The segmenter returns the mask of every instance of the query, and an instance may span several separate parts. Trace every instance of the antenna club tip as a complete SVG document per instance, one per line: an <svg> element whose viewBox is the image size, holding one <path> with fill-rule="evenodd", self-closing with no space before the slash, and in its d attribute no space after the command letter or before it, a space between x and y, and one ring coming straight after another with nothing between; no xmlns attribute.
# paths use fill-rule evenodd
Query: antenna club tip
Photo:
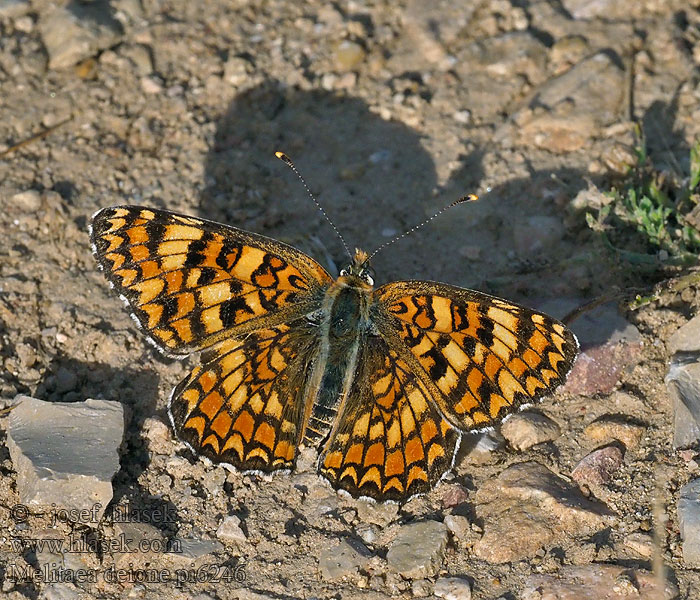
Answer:
<svg viewBox="0 0 700 600"><path fill-rule="evenodd" d="M462 203L469 202L473 202L479 200L479 197L475 194L467 194L454 202L449 206L455 206Z"/></svg>
<svg viewBox="0 0 700 600"><path fill-rule="evenodd" d="M288 164L292 163L291 159L283 152L279 151L275 151L275 156L279 159Z"/></svg>

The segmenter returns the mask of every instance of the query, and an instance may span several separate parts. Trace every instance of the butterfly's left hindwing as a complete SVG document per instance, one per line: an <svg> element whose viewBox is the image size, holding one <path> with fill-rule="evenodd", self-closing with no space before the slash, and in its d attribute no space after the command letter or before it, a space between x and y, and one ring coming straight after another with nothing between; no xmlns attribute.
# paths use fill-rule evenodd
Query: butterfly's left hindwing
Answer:
<svg viewBox="0 0 700 600"><path fill-rule="evenodd" d="M111 284L128 304L132 314L156 346L170 354L187 354L215 343L222 337L265 326L273 319L283 322L301 314L321 298L324 290L332 281L325 270L305 254L283 243L217 223L160 210L133 206L119 206L102 209L92 219L91 236L95 257Z"/></svg>
<svg viewBox="0 0 700 600"><path fill-rule="evenodd" d="M316 357L319 338L305 321L301 320L269 329L259 330L238 338L226 339L204 353L201 364L173 390L169 406L170 418L179 438L186 442L193 451L216 462L223 462L244 470L270 471L292 467L304 415L304 396L309 364Z"/></svg>
<svg viewBox="0 0 700 600"><path fill-rule="evenodd" d="M427 385L437 406L450 423L461 430L472 430L494 425L523 405L531 403L553 392L565 379L578 353L578 343L573 333L561 323L545 314L478 292L438 283L418 281L402 281L388 284L374 291L376 324L380 332L400 353Z"/></svg>

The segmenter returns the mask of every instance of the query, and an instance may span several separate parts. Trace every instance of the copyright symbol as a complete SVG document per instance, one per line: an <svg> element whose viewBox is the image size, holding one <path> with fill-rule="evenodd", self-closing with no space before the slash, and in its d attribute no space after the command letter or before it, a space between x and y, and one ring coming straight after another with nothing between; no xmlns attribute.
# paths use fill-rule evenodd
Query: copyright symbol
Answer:
<svg viewBox="0 0 700 600"><path fill-rule="evenodd" d="M27 507L21 504L17 504L11 507L10 514L11 518L17 523L23 523L27 521L29 513Z"/></svg>

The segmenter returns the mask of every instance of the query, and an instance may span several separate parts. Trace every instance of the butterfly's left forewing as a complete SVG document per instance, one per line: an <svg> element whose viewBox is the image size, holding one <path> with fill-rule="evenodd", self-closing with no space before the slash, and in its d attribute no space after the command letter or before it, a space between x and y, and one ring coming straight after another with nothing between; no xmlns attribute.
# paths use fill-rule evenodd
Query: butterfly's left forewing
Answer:
<svg viewBox="0 0 700 600"><path fill-rule="evenodd" d="M573 333L561 323L547 315L510 302L475 291L433 282L403 281L385 285L375 291L375 319L379 332L399 353L430 390L437 406L450 423L461 430L473 430L494 425L519 408L553 392L565 379L578 353L578 343Z"/></svg>
<svg viewBox="0 0 700 600"><path fill-rule="evenodd" d="M118 206L103 209L94 215L91 228L91 238L96 259L113 287L127 303L133 316L158 348L169 354L182 355L207 347L225 337L287 321L318 306L324 290L333 280L321 266L303 253L278 241L214 222L160 210L135 206Z"/></svg>

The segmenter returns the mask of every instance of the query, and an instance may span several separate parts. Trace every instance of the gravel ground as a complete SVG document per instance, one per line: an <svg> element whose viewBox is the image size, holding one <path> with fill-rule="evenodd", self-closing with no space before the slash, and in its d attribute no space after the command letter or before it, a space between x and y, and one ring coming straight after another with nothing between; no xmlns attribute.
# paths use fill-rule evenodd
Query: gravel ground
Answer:
<svg viewBox="0 0 700 600"><path fill-rule="evenodd" d="M371 504L339 496L315 477L309 452L293 474L270 477L232 473L200 461L173 437L165 412L168 393L196 362L167 360L150 348L96 268L86 232L91 213L104 206L129 202L197 215L294 243L332 269L344 266L342 245L295 177L273 152L289 153L349 245L371 250L467 193L478 193L480 202L461 205L376 256L377 283L409 278L431 279L471 287L560 313L616 288L650 283L611 266L595 245L583 215L586 193L607 188L633 157L634 125L642 127L654 165L673 174L687 173L688 147L700 135L700 4L696 0L405 2L138 1L50 2L46 0L0 0L0 381L3 407L21 393L48 401L115 400L125 406L128 419L112 504L167 515L147 523L119 523L110 510L99 528L35 513L20 527L9 508L20 501L16 469L5 445L0 446L0 532L0 577L7 598L345 598L428 597L527 600L538 598L699 598L700 577L682 547L676 505L681 487L699 472L693 451L675 452L672 404L664 382L670 356L665 343L696 312L696 297L670 295L635 312L596 317L609 334L616 317L632 329L635 352L615 355L613 381L588 387L583 374L510 432L465 444L454 476L428 494L402 506ZM113 540L127 531L151 549L129 553L104 547L83 552L18 551L10 542L17 536ZM66 571L85 569L94 581L16 580L14 569L27 565L54 574L56 562ZM182 577L177 583L138 578L149 570ZM1 416L2 441L10 418ZM109 577L119 569L132 577Z"/></svg>

